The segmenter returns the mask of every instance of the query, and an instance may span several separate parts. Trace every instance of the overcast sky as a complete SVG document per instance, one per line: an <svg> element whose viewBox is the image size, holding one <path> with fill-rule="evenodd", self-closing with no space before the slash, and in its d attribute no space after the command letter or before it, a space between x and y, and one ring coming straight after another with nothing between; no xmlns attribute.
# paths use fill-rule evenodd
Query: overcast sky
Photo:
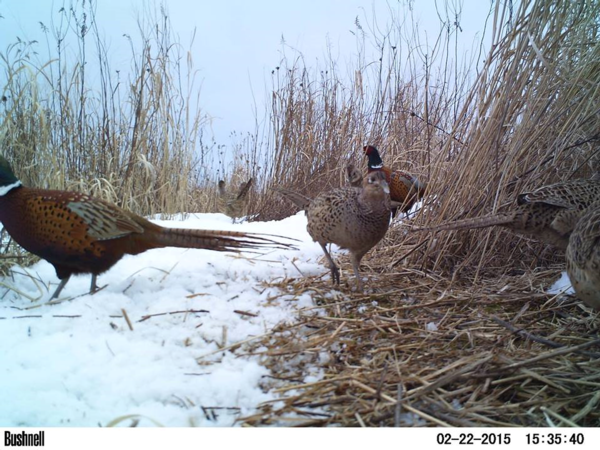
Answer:
<svg viewBox="0 0 600 450"><path fill-rule="evenodd" d="M408 5L412 5L415 19L419 21L421 30L436 38L440 27L434 0L222 0L172 0L166 2L172 25L184 47L188 48L194 29L196 34L192 52L193 60L202 84L201 107L214 118L213 129L217 143L228 144L230 131L252 131L254 122L253 93L259 110L263 111L265 83L274 67L278 65L282 57L282 36L287 45L301 52L307 64L313 64L324 59L328 42L335 58L341 61L351 61L357 53L356 39L352 32L356 18L364 25L376 17L380 26L385 27L390 18L390 11L408 10ZM60 0L0 0L0 51L4 51L17 38L46 42L39 23L49 26L58 16L57 12L63 5L68 7L71 2ZM138 37L137 18L148 3L141 0L98 0L97 21L100 31L108 45L112 67L130 67L129 48L123 33ZM490 8L490 0L448 0L462 5L461 38L466 48L470 48L474 39L480 39Z"/></svg>

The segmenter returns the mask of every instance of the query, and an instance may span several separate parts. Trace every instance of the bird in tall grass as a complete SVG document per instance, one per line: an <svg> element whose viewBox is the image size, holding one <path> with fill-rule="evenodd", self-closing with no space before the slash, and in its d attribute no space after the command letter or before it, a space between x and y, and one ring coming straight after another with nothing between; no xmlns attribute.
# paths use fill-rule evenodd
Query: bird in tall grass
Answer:
<svg viewBox="0 0 600 450"><path fill-rule="evenodd" d="M566 249L569 243L569 237L577 222L587 207L600 198L600 176L596 175L592 178L561 182L544 186L529 192L519 195L517 201L518 205L503 212L480 217L459 220L435 226L416 229L414 231L424 230L429 231L454 230L500 226L507 228L517 233L532 237L562 249Z"/></svg>
<svg viewBox="0 0 600 450"><path fill-rule="evenodd" d="M348 164L346 169L348 184L353 187L361 187L363 183L363 177L362 173L358 170L354 164Z"/></svg>
<svg viewBox="0 0 600 450"><path fill-rule="evenodd" d="M242 217L248 199L248 195L253 182L253 178L251 178L246 182L241 183L237 192L227 192L225 181L220 180L218 184L219 194L219 211L231 218L234 223L237 218Z"/></svg>
<svg viewBox="0 0 600 450"><path fill-rule="evenodd" d="M599 200L588 207L577 222L570 236L566 252L566 261L567 273L578 298L593 309L600 310L600 197Z"/></svg>
<svg viewBox="0 0 600 450"><path fill-rule="evenodd" d="M377 148L371 145L362 147L368 159L368 172L381 171L384 173L390 189L390 198L392 202L393 214L395 215L397 208L407 215L416 202L420 200L425 196L427 188L427 184L419 180L414 176L402 171L392 169L384 165Z"/></svg>
<svg viewBox="0 0 600 450"><path fill-rule="evenodd" d="M359 290L363 291L363 286L359 271L360 262L364 255L380 241L386 233L390 222L390 210L389 189L384 173L379 171L368 174L362 187L344 187L323 193L312 199L292 191L280 188L274 188L280 193L306 212L308 220L307 229L313 240L319 243L328 261L332 280L334 284L339 284L340 280L339 270L326 247L328 243L333 243L350 251L351 259Z"/></svg>
<svg viewBox="0 0 600 450"><path fill-rule="evenodd" d="M97 290L97 276L108 270L126 254L135 255L154 248L171 247L205 249L217 251L240 251L246 249L288 248L290 245L277 242L263 235L242 232L164 228L108 202L85 194L67 191L36 189L23 186L4 157L0 156L0 220L12 238L22 247L53 265L60 282L51 299L57 298L73 274L91 274L91 293Z"/></svg>

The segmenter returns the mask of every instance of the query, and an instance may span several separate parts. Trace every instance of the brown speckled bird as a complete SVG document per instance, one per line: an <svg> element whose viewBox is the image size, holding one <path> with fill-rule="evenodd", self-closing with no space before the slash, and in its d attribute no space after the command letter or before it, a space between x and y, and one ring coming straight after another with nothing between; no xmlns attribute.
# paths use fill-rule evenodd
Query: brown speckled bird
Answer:
<svg viewBox="0 0 600 450"><path fill-rule="evenodd" d="M223 231L164 228L108 202L80 193L65 191L35 189L22 186L6 159L0 156L0 220L10 235L24 249L44 259L53 265L61 282L51 297L56 299L73 274L92 274L91 291L97 291L96 277L106 271L126 254L135 255L154 248L169 247L193 248L220 251L239 251L243 249L284 248L289 244L282 244L257 234Z"/></svg>
<svg viewBox="0 0 600 450"><path fill-rule="evenodd" d="M352 164L348 164L346 170L347 174L348 184L353 187L361 187L363 183L363 176L361 172Z"/></svg>
<svg viewBox="0 0 600 450"><path fill-rule="evenodd" d="M362 188L350 187L336 189L319 195L313 200L291 191L279 188L275 189L293 202L300 208L306 211L308 219L307 229L312 239L320 244L328 261L333 283L338 285L340 281L339 271L326 247L327 243L333 243L350 251L351 259L359 290L363 291L363 287L359 271L360 262L363 256L383 238L389 226L390 218L390 210L389 189L383 172L373 172L367 176Z"/></svg>
<svg viewBox="0 0 600 450"><path fill-rule="evenodd" d="M414 231L424 230L431 231L483 228L496 225L505 227L517 233L532 237L565 250L569 242L569 236L585 209L596 200L600 198L600 178L595 176L590 179L583 179L557 183L541 187L531 192L525 193L518 196L518 206L501 213L475 218L458 220L433 227L421 228Z"/></svg>
<svg viewBox="0 0 600 450"><path fill-rule="evenodd" d="M392 202L393 214L395 214L396 204L403 213L407 214L418 200L422 199L426 193L427 185L408 173L392 169L384 165L377 148L371 145L363 146L365 153L368 158L368 172L381 171L385 174L390 190L390 198Z"/></svg>
<svg viewBox="0 0 600 450"><path fill-rule="evenodd" d="M243 216L244 209L253 180L251 177L246 183L241 183L237 192L227 192L225 181L220 180L218 184L219 194L219 211L232 218L233 223L238 218Z"/></svg>
<svg viewBox="0 0 600 450"><path fill-rule="evenodd" d="M566 252L567 272L577 296L586 304L596 310L600 310L600 200L587 208L577 223L571 234Z"/></svg>

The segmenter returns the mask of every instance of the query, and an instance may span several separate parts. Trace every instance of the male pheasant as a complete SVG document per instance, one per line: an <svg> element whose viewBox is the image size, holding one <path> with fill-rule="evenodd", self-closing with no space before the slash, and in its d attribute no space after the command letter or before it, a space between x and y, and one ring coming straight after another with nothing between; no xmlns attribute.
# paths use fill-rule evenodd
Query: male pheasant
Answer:
<svg viewBox="0 0 600 450"><path fill-rule="evenodd" d="M239 232L164 228L108 202L80 193L65 191L36 189L25 187L17 178L7 160L0 155L0 220L13 239L26 250L41 257L53 265L61 282L50 299L57 298L72 274L92 274L91 292L97 290L96 277L110 268L126 254L135 255L154 248L169 247L193 248L220 251L238 251L242 249L287 248L291 245L276 242L262 235Z"/></svg>
<svg viewBox="0 0 600 450"><path fill-rule="evenodd" d="M525 193L518 196L518 206L501 213L475 218L458 220L437 226L417 229L413 231L425 230L429 231L452 230L476 228L482 228L496 225L505 227L517 233L532 237L565 250L569 243L569 236L583 213L595 200L600 199L600 177L595 176L590 179L582 179L557 183L541 187L531 192Z"/></svg>
<svg viewBox="0 0 600 450"><path fill-rule="evenodd" d="M251 177L246 183L241 183L237 192L233 193L226 190L225 181L220 180L218 184L219 194L219 207L220 211L231 218L234 223L235 219L242 216L244 208L253 180Z"/></svg>
<svg viewBox="0 0 600 450"><path fill-rule="evenodd" d="M588 207L577 223L571 234L566 252L567 272L577 296L585 303L596 310L600 310L600 197L599 200Z"/></svg>
<svg viewBox="0 0 600 450"><path fill-rule="evenodd" d="M350 251L352 265L357 281L358 289L362 291L363 287L359 272L361 258L382 239L387 231L390 221L390 211L389 188L383 172L372 172L367 177L362 188L350 187L340 188L318 195L315 199L311 199L295 192L279 188L274 188L306 212L308 219L307 229L313 240L319 243L328 261L333 283L338 285L340 281L339 271L326 247L327 243L333 243Z"/></svg>
<svg viewBox="0 0 600 450"><path fill-rule="evenodd" d="M371 145L363 146L365 153L368 158L368 172L381 171L384 173L390 189L390 197L392 204L394 215L397 206L403 213L407 214L416 202L424 197L427 187L426 183L422 182L415 177L405 172L394 170L384 165L377 148Z"/></svg>

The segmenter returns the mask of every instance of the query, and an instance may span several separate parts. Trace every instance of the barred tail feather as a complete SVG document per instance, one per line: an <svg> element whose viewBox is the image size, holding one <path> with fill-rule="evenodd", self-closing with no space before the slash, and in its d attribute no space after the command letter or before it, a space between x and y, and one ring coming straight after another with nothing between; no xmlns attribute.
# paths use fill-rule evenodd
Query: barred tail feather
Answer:
<svg viewBox="0 0 600 450"><path fill-rule="evenodd" d="M282 242L272 239L272 237L295 241L295 239L282 236L229 231L168 228L163 228L156 238L156 241L163 246L168 247L174 247L204 249L216 251L227 251L238 252L246 250L258 250L291 249L295 248L293 244Z"/></svg>
<svg viewBox="0 0 600 450"><path fill-rule="evenodd" d="M253 182L253 178L250 178L246 183L242 183L236 197L237 200L242 200L242 201L247 197Z"/></svg>
<svg viewBox="0 0 600 450"><path fill-rule="evenodd" d="M413 229L413 231L434 231L455 230L464 229L483 228L492 226L505 225L513 221L514 217L507 215L491 215L489 216L485 216L478 218L469 218L446 223L436 226Z"/></svg>
<svg viewBox="0 0 600 450"><path fill-rule="evenodd" d="M287 189L279 188L271 188L278 192L298 206L301 210L306 210L310 204L312 200L309 198L303 195Z"/></svg>

